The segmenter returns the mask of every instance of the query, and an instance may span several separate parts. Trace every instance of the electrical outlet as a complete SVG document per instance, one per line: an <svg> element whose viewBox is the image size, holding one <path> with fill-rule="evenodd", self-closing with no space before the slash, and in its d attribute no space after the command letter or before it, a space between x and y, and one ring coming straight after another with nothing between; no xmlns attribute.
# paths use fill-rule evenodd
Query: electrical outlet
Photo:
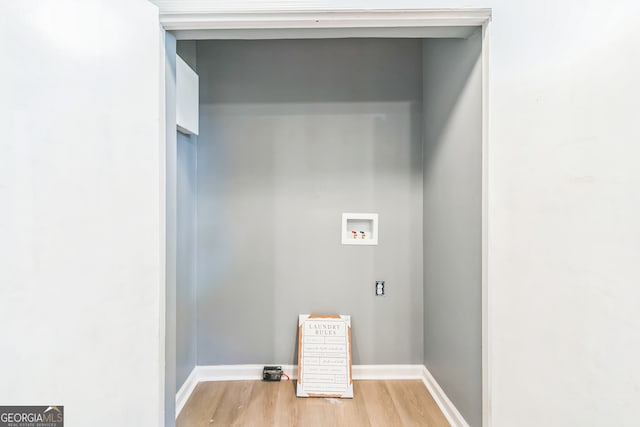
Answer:
<svg viewBox="0 0 640 427"><path fill-rule="evenodd" d="M375 286L375 295L378 296L384 296L384 290L385 282L383 281L376 281Z"/></svg>

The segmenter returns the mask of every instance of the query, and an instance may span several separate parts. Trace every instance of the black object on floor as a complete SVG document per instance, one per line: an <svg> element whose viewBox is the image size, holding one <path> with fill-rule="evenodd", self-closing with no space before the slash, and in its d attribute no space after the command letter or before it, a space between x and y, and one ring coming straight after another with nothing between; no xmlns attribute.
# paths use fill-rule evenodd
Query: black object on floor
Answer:
<svg viewBox="0 0 640 427"><path fill-rule="evenodd" d="M265 366L263 369L263 380L266 381L280 381L283 373L282 367L280 366Z"/></svg>

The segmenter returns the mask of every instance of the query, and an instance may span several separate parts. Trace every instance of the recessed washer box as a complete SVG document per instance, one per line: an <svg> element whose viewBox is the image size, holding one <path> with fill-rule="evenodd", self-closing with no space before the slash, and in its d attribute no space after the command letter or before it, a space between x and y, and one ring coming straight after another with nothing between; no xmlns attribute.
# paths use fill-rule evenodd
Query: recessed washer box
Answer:
<svg viewBox="0 0 640 427"><path fill-rule="evenodd" d="M370 213L342 213L342 244L349 245L378 245L378 214Z"/></svg>

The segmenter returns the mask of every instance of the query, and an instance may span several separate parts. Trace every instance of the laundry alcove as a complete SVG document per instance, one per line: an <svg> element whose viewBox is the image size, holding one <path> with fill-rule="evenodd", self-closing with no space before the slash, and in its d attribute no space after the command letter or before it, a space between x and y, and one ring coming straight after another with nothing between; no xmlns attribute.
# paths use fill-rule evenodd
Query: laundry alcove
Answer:
<svg viewBox="0 0 640 427"><path fill-rule="evenodd" d="M179 36L177 52L199 75L199 135L177 135L176 390L184 386L195 367L278 365L295 365L297 316L301 313L331 313L352 315L353 365L382 366L426 366L471 425L480 425L482 414L482 119L481 28L430 37L316 37L261 39L185 39L188 35ZM379 214L378 245L341 245L341 217L344 212L368 212ZM375 280L385 280L385 296L375 296Z"/></svg>

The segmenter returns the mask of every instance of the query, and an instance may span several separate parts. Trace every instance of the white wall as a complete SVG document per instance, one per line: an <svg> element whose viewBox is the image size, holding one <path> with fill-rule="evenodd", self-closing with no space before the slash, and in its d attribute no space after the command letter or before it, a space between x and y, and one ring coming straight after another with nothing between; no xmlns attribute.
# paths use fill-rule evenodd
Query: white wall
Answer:
<svg viewBox="0 0 640 427"><path fill-rule="evenodd" d="M163 384L161 311L164 268L161 253L163 242L160 133L159 35L156 9L147 2L116 1L46 2L28 1L2 2L0 6L0 94L0 232L0 402L4 405L65 405L66 426L160 426Z"/></svg>
<svg viewBox="0 0 640 427"><path fill-rule="evenodd" d="M638 425L640 392L640 286L640 221L640 168L636 165L640 154L640 83L640 27L636 24L640 11L637 1L546 2L500 3L496 5L492 35L490 174L490 261L493 405L494 426L633 426Z"/></svg>

